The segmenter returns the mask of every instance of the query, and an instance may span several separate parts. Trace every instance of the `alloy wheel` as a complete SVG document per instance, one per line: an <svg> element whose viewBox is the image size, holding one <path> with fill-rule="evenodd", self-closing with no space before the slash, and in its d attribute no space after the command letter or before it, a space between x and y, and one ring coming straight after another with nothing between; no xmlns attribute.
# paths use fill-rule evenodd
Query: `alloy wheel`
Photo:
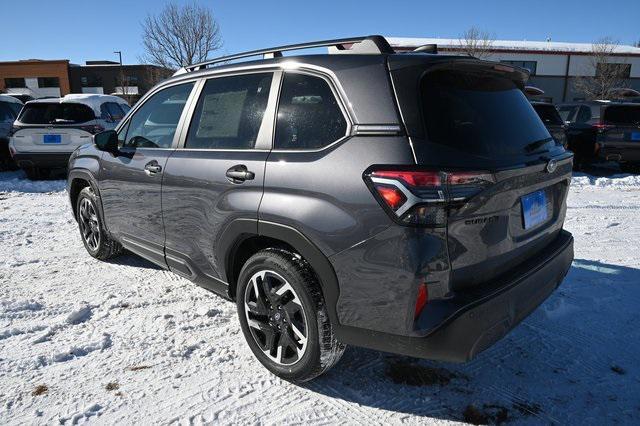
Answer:
<svg viewBox="0 0 640 426"><path fill-rule="evenodd" d="M281 365L292 365L299 361L304 354L307 346L308 329L302 303L295 291L288 281L276 272L268 270L264 270L256 273L252 276L245 290L244 301L245 314L251 334L258 345L265 355L273 361Z"/></svg>
<svg viewBox="0 0 640 426"><path fill-rule="evenodd" d="M100 228L97 215L94 207L88 198L83 198L80 203L78 216L80 229L83 238L88 247L93 251L97 251L100 243L101 235Z"/></svg>

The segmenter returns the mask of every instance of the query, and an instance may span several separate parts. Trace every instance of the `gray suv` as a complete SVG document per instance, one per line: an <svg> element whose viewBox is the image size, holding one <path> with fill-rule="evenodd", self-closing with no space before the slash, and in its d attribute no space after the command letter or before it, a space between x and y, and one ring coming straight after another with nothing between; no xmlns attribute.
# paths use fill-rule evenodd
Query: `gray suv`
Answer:
<svg viewBox="0 0 640 426"><path fill-rule="evenodd" d="M85 247L97 259L109 259L127 249L236 303L241 326L251 351L266 368L285 379L299 382L314 378L336 364L348 344L401 354L444 361L466 362L501 338L545 300L562 281L573 260L573 238L563 228L573 155L555 142L522 92L526 71L473 58L418 52L395 53L383 37L370 36L286 46L230 56L184 68L145 95L114 130L94 135L94 143L78 148L69 159L68 193ZM282 56L282 51L330 45L332 54ZM228 61L261 54L263 59L235 64Z"/></svg>

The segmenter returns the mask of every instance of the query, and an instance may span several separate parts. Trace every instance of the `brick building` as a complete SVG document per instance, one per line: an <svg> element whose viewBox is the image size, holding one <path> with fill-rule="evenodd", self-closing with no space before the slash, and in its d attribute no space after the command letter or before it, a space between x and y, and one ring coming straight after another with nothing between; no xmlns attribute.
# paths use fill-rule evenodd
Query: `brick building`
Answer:
<svg viewBox="0 0 640 426"><path fill-rule="evenodd" d="M69 66L69 60L45 60L29 59L17 61L0 62L0 90L9 93L24 94L28 94L36 98L48 96L60 97L70 93Z"/></svg>

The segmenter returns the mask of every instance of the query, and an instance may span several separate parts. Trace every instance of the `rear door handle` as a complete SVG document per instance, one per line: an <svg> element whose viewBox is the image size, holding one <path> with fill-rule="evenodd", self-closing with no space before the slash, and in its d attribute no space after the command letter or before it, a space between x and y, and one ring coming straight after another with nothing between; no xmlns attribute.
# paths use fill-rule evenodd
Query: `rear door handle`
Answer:
<svg viewBox="0 0 640 426"><path fill-rule="evenodd" d="M226 177L233 183L241 183L247 180L253 180L255 177L255 173L249 171L245 165L235 165L227 170Z"/></svg>
<svg viewBox="0 0 640 426"><path fill-rule="evenodd" d="M150 162L145 165L145 172L149 175L157 174L157 173L161 172L162 168L155 160Z"/></svg>

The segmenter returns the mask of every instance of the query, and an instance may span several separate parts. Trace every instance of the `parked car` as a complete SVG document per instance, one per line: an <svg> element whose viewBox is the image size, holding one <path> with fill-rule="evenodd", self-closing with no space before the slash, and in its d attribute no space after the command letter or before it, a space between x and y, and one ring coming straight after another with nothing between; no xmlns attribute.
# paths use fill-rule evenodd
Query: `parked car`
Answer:
<svg viewBox="0 0 640 426"><path fill-rule="evenodd" d="M36 179L47 176L51 169L66 167L70 155L78 146L91 142L91 136L102 131L114 128L130 108L123 99L115 96L101 95L70 94L60 98L39 99L27 102L12 127L9 148L14 160L18 166L25 170L29 178Z"/></svg>
<svg viewBox="0 0 640 426"><path fill-rule="evenodd" d="M20 111L23 105L21 101L9 95L0 94L0 171L15 169L15 165L11 158L8 148L10 130L13 123Z"/></svg>
<svg viewBox="0 0 640 426"><path fill-rule="evenodd" d="M531 101L532 106L556 142L566 148L568 144L566 134L566 130L567 126L562 119L556 107L551 102Z"/></svg>
<svg viewBox="0 0 640 426"><path fill-rule="evenodd" d="M601 130L597 133L598 155L599 159L606 161L614 161L618 162L622 170L631 173L640 173L640 103L627 103L623 104L615 104L607 106L602 113L602 123Z"/></svg>
<svg viewBox="0 0 640 426"><path fill-rule="evenodd" d="M577 168L590 163L601 161L613 161L618 162L623 170L632 171L637 169L637 165L640 160L640 151L636 151L636 138L640 138L638 126L640 119L638 112L638 104L604 100L565 103L558 106L561 117L568 125L567 131L568 147L575 155L574 163Z"/></svg>
<svg viewBox="0 0 640 426"><path fill-rule="evenodd" d="M100 260L109 259L127 249L236 303L241 327L250 348L264 367L287 380L309 380L336 364L347 344L435 360L466 362L501 338L541 304L562 281L573 260L573 237L563 229L573 155L555 142L521 91L527 73L513 67L463 56L436 55L422 52L395 53L382 36L370 36L281 47L225 57L184 68L145 95L115 130L95 134L93 142L72 153L67 186L70 201L87 253ZM283 51L325 45L335 47L340 54L282 56ZM267 58L251 62L229 64L224 62L263 53Z"/></svg>

